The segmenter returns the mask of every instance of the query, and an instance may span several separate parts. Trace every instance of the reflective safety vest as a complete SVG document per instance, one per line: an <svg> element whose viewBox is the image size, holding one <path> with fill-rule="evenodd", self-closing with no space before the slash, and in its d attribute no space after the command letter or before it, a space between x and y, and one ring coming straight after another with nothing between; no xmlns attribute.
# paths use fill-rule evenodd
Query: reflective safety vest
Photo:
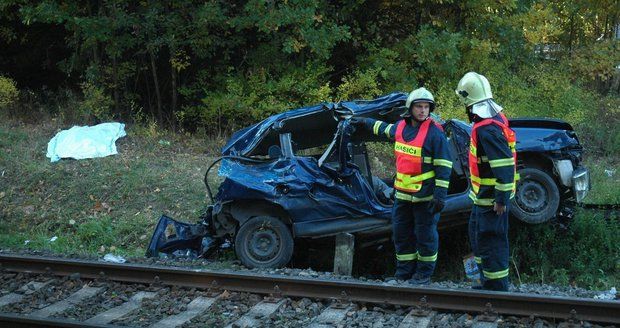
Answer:
<svg viewBox="0 0 620 328"><path fill-rule="evenodd" d="M432 163L432 158L422 158L422 149L426 139L431 123L435 123L429 118L420 124L419 130L415 138L408 142L403 139L403 131L407 123L403 119L398 123L395 134L395 146L394 146L396 161L396 179L393 186L398 190L410 193L418 192L422 187L423 181L435 177L434 169L423 173L423 163Z"/></svg>
<svg viewBox="0 0 620 328"><path fill-rule="evenodd" d="M516 189L516 181L518 178L516 171L517 156L515 147L516 143L516 137L515 133L508 125L508 120L502 113L498 113L503 122L500 122L491 118L483 120L474 124L471 134L469 157L469 163L470 177L472 188L470 195L476 204L476 197L479 192L481 186L496 186L496 178L481 177L479 171L478 163L485 162L490 162L486 156L480 157L477 156L477 147L478 143L477 130L481 127L492 124L498 125L502 130L504 136L512 153L513 158L510 163L514 163L515 172L511 190L512 190L511 197L513 197ZM486 205L490 206L493 204L481 204L478 205Z"/></svg>

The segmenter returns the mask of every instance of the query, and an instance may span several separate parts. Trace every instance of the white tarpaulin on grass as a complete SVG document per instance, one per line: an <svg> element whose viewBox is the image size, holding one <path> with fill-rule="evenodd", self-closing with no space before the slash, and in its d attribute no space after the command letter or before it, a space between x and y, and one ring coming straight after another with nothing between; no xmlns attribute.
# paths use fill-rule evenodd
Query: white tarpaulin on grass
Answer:
<svg viewBox="0 0 620 328"><path fill-rule="evenodd" d="M126 135L124 128L126 124L120 123L113 122L109 123L104 123L93 126L75 126L68 130L63 130L58 133L49 141L46 156L51 159L51 162L55 162L63 158L69 158L80 159L102 157L117 154L117 149L115 144L116 140Z"/></svg>

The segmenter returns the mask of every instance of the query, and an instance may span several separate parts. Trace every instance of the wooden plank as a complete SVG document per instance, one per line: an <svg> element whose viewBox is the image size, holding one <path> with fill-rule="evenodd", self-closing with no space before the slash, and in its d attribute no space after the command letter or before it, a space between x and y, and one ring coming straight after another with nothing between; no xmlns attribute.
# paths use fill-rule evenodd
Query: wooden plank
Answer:
<svg viewBox="0 0 620 328"><path fill-rule="evenodd" d="M317 317L313 321L309 326L309 328L331 328L337 326L346 316L347 312L351 311L353 308L350 306L344 309L338 308L331 306L326 309Z"/></svg>
<svg viewBox="0 0 620 328"><path fill-rule="evenodd" d="M416 310L411 310L399 325L398 327L401 328L412 327L425 328L429 327L432 319L436 314L436 312L431 312L425 316L420 316L416 315Z"/></svg>
<svg viewBox="0 0 620 328"><path fill-rule="evenodd" d="M184 324L208 309L217 299L217 297L210 298L208 297L197 297L188 304L186 311L180 313L163 319L160 321L150 326L154 328L159 328L176 327Z"/></svg>
<svg viewBox="0 0 620 328"><path fill-rule="evenodd" d="M471 328L497 328L498 326L498 322L497 320L493 321L489 321L483 320L479 317L478 316L472 325Z"/></svg>
<svg viewBox="0 0 620 328"><path fill-rule="evenodd" d="M49 317L53 315L64 311L70 308L79 303L83 300L93 296L100 292L104 288L98 287L85 286L65 299L52 304L48 306L34 312L30 315L37 317Z"/></svg>
<svg viewBox="0 0 620 328"><path fill-rule="evenodd" d="M284 304L285 300L281 300L275 303L265 302L265 301L258 303L251 308L246 314L233 323L226 326L226 328L239 327L243 328L248 327L257 327L261 326L262 320L270 315L275 312Z"/></svg>
<svg viewBox="0 0 620 328"><path fill-rule="evenodd" d="M120 305L110 309L86 320L85 323L99 325L107 324L112 321L117 319L139 308L143 299L152 298L157 294L154 292L148 292L140 291L134 295L126 302Z"/></svg>
<svg viewBox="0 0 620 328"><path fill-rule="evenodd" d="M23 299L25 295L28 295L33 293L49 283L49 282L30 282L20 288L21 293L10 293L1 297L0 298L0 307L11 304L19 302Z"/></svg>

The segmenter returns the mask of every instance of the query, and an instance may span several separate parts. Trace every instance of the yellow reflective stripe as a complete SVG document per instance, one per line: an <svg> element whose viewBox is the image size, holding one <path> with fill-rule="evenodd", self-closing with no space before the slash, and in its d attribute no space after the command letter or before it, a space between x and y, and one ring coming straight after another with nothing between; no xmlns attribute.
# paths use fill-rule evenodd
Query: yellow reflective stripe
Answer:
<svg viewBox="0 0 620 328"><path fill-rule="evenodd" d="M403 184L407 185L413 183L420 182L424 180L432 178L436 175L434 171L429 171L427 172L419 175L413 176L397 172L397 176L396 177L397 181L401 180Z"/></svg>
<svg viewBox="0 0 620 328"><path fill-rule="evenodd" d="M500 184L499 183L495 185L495 189L501 191L509 191L513 190L514 186L514 183L510 183Z"/></svg>
<svg viewBox="0 0 620 328"><path fill-rule="evenodd" d="M395 151L401 153L408 155L421 157L422 149L421 147L416 147L405 144L396 141L395 146Z"/></svg>
<svg viewBox="0 0 620 328"><path fill-rule="evenodd" d="M437 179L435 181L435 185L439 187L449 188L449 181Z"/></svg>
<svg viewBox="0 0 620 328"><path fill-rule="evenodd" d="M418 253L416 252L417 253L401 254L396 254L396 257L398 261L407 261L416 260L418 257Z"/></svg>
<svg viewBox="0 0 620 328"><path fill-rule="evenodd" d="M394 124L390 124L385 128L384 132L387 138L388 137L389 139L390 135L390 131L393 125Z"/></svg>
<svg viewBox="0 0 620 328"><path fill-rule="evenodd" d="M440 159L434 159L433 162L434 165L437 166L442 166L450 168L452 168L452 162L448 160Z"/></svg>
<svg viewBox="0 0 620 328"><path fill-rule="evenodd" d="M496 183L496 179L494 178L482 178L475 176L471 175L470 178L472 181L477 183L481 185L494 186Z"/></svg>
<svg viewBox="0 0 620 328"><path fill-rule="evenodd" d="M418 259L419 261L428 262L435 262L437 259L437 253L433 254L435 255L427 256L423 256L419 254L418 255Z"/></svg>
<svg viewBox="0 0 620 328"><path fill-rule="evenodd" d="M493 206L494 199L489 198L485 198L481 199L476 198L475 200L474 198L474 203L475 205L486 206Z"/></svg>
<svg viewBox="0 0 620 328"><path fill-rule="evenodd" d="M481 264L482 263L482 259L479 257L474 257L474 261L478 264Z"/></svg>
<svg viewBox="0 0 620 328"><path fill-rule="evenodd" d="M508 158L498 159L493 160L489 160L489 163L492 169L493 168L507 166L513 166L514 164L514 158L512 157Z"/></svg>
<svg viewBox="0 0 620 328"><path fill-rule="evenodd" d="M514 177L514 181L516 181L520 180L520 175L519 173L515 173Z"/></svg>
<svg viewBox="0 0 620 328"><path fill-rule="evenodd" d="M471 143L470 144L470 152L474 155L472 156L476 156L477 152L477 148Z"/></svg>
<svg viewBox="0 0 620 328"><path fill-rule="evenodd" d="M432 195L425 197L417 197L404 193L397 191L396 192L395 197L400 200L412 202L417 202L430 201L433 197Z"/></svg>
<svg viewBox="0 0 620 328"><path fill-rule="evenodd" d="M471 199L472 199L475 205L486 206L493 206L494 199L490 198L486 198L478 199L476 194L475 192L470 190L469 197Z"/></svg>
<svg viewBox="0 0 620 328"><path fill-rule="evenodd" d="M431 157L424 157L424 160L423 158L424 163L431 164L433 160L433 158Z"/></svg>
<svg viewBox="0 0 620 328"><path fill-rule="evenodd" d="M485 278L490 279L500 279L508 276L509 274L509 269L507 269L503 270L494 272L486 271L483 270L483 275L484 273Z"/></svg>
<svg viewBox="0 0 620 328"><path fill-rule="evenodd" d="M487 156L482 156L477 159L479 159L478 162L487 162L489 161Z"/></svg>
<svg viewBox="0 0 620 328"><path fill-rule="evenodd" d="M379 133L379 128L382 122L383 121L376 121L373 127L373 133L376 135L380 134Z"/></svg>

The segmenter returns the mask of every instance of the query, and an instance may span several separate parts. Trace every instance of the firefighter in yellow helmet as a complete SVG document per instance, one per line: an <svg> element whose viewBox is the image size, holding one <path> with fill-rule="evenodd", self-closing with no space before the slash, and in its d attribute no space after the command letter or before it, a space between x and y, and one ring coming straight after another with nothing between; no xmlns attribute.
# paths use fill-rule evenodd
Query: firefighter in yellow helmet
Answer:
<svg viewBox="0 0 620 328"><path fill-rule="evenodd" d="M430 118L430 114L435 108L434 96L426 88L417 88L410 93L405 104L408 109L407 115L401 120L392 124L368 118L356 118L353 123L363 126L376 135L393 141L396 159L395 202L392 213L393 240L395 245L397 265L394 279L407 280L412 284L420 285L429 283L434 270L438 252L438 240L437 223L447 195L452 164L447 140L442 127Z"/></svg>
<svg viewBox="0 0 620 328"><path fill-rule="evenodd" d="M473 124L470 142L469 164L471 188L470 197L474 203L469 222L469 236L472 249L481 273L481 285L474 288L503 291L508 291L509 257L508 224L508 207L515 190L516 138L515 133L509 127L509 122L502 112L503 108L494 102L490 85L486 77L474 72L469 72L464 75L459 82L455 91L465 106L468 117Z"/></svg>

